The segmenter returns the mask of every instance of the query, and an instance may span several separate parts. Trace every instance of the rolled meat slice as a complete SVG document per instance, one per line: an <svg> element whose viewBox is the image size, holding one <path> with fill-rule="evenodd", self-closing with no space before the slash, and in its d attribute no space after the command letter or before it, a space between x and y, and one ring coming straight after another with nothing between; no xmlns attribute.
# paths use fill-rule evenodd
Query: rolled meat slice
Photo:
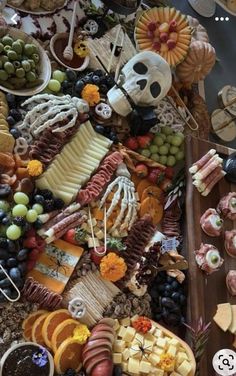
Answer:
<svg viewBox="0 0 236 376"><path fill-rule="evenodd" d="M196 186L199 192L203 192L206 188L217 176L221 175L222 171L222 167L220 166L218 166L204 179L203 180L199 179L195 180L193 183L194 186Z"/></svg>
<svg viewBox="0 0 236 376"><path fill-rule="evenodd" d="M222 213L223 216L234 221L235 219L236 221L236 192L230 192L230 193L222 198L219 203L217 207L217 210Z"/></svg>
<svg viewBox="0 0 236 376"><path fill-rule="evenodd" d="M195 259L200 269L209 275L219 270L219 269L222 265L224 261L221 257L219 252L217 248L210 244L205 244L201 243L200 249L195 251Z"/></svg>
<svg viewBox="0 0 236 376"><path fill-rule="evenodd" d="M225 248L227 253L232 257L236 258L236 229L233 230L225 232Z"/></svg>
<svg viewBox="0 0 236 376"><path fill-rule="evenodd" d="M220 236L222 229L223 225L223 221L215 209L209 208L211 209L207 209L205 213L202 216L200 220L200 224L203 231L208 235L212 237L215 237Z"/></svg>
<svg viewBox="0 0 236 376"><path fill-rule="evenodd" d="M227 275L226 280L226 284L229 292L232 296L236 296L236 270L230 270Z"/></svg>
<svg viewBox="0 0 236 376"><path fill-rule="evenodd" d="M222 169L220 173L220 174L215 177L202 193L202 196L206 196L205 197L211 192L214 187L226 174Z"/></svg>
<svg viewBox="0 0 236 376"><path fill-rule="evenodd" d="M212 158L213 155L215 155L216 151L215 149L210 149L212 150L209 150L207 154L206 154L199 160L193 164L191 168L189 168L189 172L192 174L194 174L199 170L205 165L206 165L208 161Z"/></svg>
<svg viewBox="0 0 236 376"><path fill-rule="evenodd" d="M199 170L193 177L195 179L199 179L203 180L205 178L217 167L222 164L223 161L224 160L217 155L214 155L208 162L208 163Z"/></svg>

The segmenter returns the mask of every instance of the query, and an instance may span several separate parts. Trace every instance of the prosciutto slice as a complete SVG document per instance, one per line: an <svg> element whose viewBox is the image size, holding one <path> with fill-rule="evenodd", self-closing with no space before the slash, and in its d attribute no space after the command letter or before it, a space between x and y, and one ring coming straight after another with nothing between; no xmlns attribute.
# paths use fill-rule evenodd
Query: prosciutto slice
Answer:
<svg viewBox="0 0 236 376"><path fill-rule="evenodd" d="M200 269L204 271L207 274L211 274L214 272L218 271L224 261L221 257L219 252L217 248L210 244L204 244L202 243L199 249L195 251L195 259Z"/></svg>
<svg viewBox="0 0 236 376"><path fill-rule="evenodd" d="M230 192L230 193L222 198L219 203L217 207L218 212L222 213L223 216L234 221L235 219L236 221L236 192Z"/></svg>
<svg viewBox="0 0 236 376"><path fill-rule="evenodd" d="M236 229L233 230L225 232L225 248L228 254L232 257L236 258Z"/></svg>
<svg viewBox="0 0 236 376"><path fill-rule="evenodd" d="M236 270L230 270L227 275L226 280L226 284L229 292L232 296L236 296Z"/></svg>
<svg viewBox="0 0 236 376"><path fill-rule="evenodd" d="M209 208L211 209L207 209L205 213L202 216L200 220L200 224L203 231L208 235L212 237L215 237L220 236L222 230L223 222L215 209Z"/></svg>

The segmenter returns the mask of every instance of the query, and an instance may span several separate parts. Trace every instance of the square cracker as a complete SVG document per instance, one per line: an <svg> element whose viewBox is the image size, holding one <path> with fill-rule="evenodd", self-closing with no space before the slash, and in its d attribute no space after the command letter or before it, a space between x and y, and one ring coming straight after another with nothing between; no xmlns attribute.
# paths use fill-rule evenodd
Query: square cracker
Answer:
<svg viewBox="0 0 236 376"><path fill-rule="evenodd" d="M9 132L5 133L6 131L4 131L0 130L0 152L8 152L12 153L15 144L15 140L14 138Z"/></svg>

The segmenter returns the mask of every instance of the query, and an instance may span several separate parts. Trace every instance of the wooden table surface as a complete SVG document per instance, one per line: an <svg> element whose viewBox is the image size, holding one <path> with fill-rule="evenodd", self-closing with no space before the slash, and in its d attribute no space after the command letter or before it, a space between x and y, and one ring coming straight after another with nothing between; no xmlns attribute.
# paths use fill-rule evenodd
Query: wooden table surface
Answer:
<svg viewBox="0 0 236 376"><path fill-rule="evenodd" d="M186 242L185 246L186 256L189 262L188 285L188 313L189 323L196 322L202 316L205 322L212 321L212 325L210 337L206 350L205 356L201 364L201 369L200 376L214 376L214 371L212 364L212 359L215 353L221 349L228 348L232 348L233 335L228 332L224 333L212 320L215 313L217 304L228 302L232 304L236 304L236 297L231 297L228 292L225 281L227 272L232 269L236 269L236 259L231 258L224 249L224 242L223 235L219 237L215 238L210 237L201 230L200 223L200 219L203 213L209 208L215 208L222 197L232 191L236 191L236 186L227 182L226 179L222 179L207 197L202 197L192 183L192 178L188 170L194 162L200 159L209 149L213 148L223 155L230 155L234 150L189 136L186 139L186 167L187 181L186 204ZM201 243L205 243L212 244L217 247L225 261L220 270L208 276L199 269L195 261L194 251L200 248ZM236 227L236 221L226 220L224 224L224 230L230 230Z"/></svg>

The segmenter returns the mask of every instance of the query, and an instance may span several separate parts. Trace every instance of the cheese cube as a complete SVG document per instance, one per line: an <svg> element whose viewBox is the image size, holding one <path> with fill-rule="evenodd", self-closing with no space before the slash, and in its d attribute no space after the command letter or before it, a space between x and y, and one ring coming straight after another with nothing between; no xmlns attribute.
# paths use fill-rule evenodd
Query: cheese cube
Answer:
<svg viewBox="0 0 236 376"><path fill-rule="evenodd" d="M175 347L176 346L170 345L167 351L168 354L173 356L174 358L176 356L177 348Z"/></svg>
<svg viewBox="0 0 236 376"><path fill-rule="evenodd" d="M175 338L171 338L169 342L169 345L173 345L174 346L178 349L180 345L180 342Z"/></svg>
<svg viewBox="0 0 236 376"><path fill-rule="evenodd" d="M122 362L122 354L120 353L113 353L113 363L116 364L121 364Z"/></svg>
<svg viewBox="0 0 236 376"><path fill-rule="evenodd" d="M96 238L92 239L94 238L90 237L88 239L88 247L90 248L99 247L100 245L99 240Z"/></svg>
<svg viewBox="0 0 236 376"><path fill-rule="evenodd" d="M95 236L100 240L104 238L104 232L102 230L98 230L100 231L95 232Z"/></svg>
<svg viewBox="0 0 236 376"><path fill-rule="evenodd" d="M167 345L167 341L166 338L157 338L156 342L156 346L160 347L164 349L165 349Z"/></svg>
<svg viewBox="0 0 236 376"><path fill-rule="evenodd" d="M131 319L131 323L132 323L138 319L140 317L138 315L134 315Z"/></svg>
<svg viewBox="0 0 236 376"><path fill-rule="evenodd" d="M128 372L132 373L139 374L139 369L140 363L138 359L130 358L129 357L128 366Z"/></svg>
<svg viewBox="0 0 236 376"><path fill-rule="evenodd" d="M165 375L164 370L158 369L160 368L152 368L151 371L150 376L152 375L155 376L163 376Z"/></svg>
<svg viewBox="0 0 236 376"><path fill-rule="evenodd" d="M124 327L130 326L130 318L128 317L120 320L121 325L126 326Z"/></svg>
<svg viewBox="0 0 236 376"><path fill-rule="evenodd" d="M133 342L138 343L141 345L142 344L144 344L144 338L142 334L138 333L136 333L134 338Z"/></svg>
<svg viewBox="0 0 236 376"><path fill-rule="evenodd" d="M126 331L126 328L124 326L120 326L120 327L117 334L119 338L120 336L122 339Z"/></svg>
<svg viewBox="0 0 236 376"><path fill-rule="evenodd" d="M94 218L92 218L91 222L89 219L87 222L90 227L93 226L91 227L95 227L97 223L97 220Z"/></svg>
<svg viewBox="0 0 236 376"><path fill-rule="evenodd" d="M145 338L144 345L145 351L149 353L152 352L154 344L154 342L149 340L146 340Z"/></svg>
<svg viewBox="0 0 236 376"><path fill-rule="evenodd" d="M139 345L135 344L134 345L132 341L132 345L129 350L130 357L131 357L141 360L142 356L142 352L141 351Z"/></svg>
<svg viewBox="0 0 236 376"><path fill-rule="evenodd" d="M156 330L156 328L153 324L151 328L149 331L149 333L150 333L154 335L154 334Z"/></svg>
<svg viewBox="0 0 236 376"><path fill-rule="evenodd" d="M154 336L157 337L163 337L163 333L162 330L158 329L156 329L154 333Z"/></svg>
<svg viewBox="0 0 236 376"><path fill-rule="evenodd" d="M118 320L116 319L115 318L114 323L113 329L116 331L120 328L120 325Z"/></svg>
<svg viewBox="0 0 236 376"><path fill-rule="evenodd" d="M126 330L125 331L123 336L123 340L126 342L132 342L133 339L136 333L135 329L132 327L128 327L124 329Z"/></svg>
<svg viewBox="0 0 236 376"><path fill-rule="evenodd" d="M88 227L87 223L84 222L80 227L82 227L80 228L87 231Z"/></svg>
<svg viewBox="0 0 236 376"><path fill-rule="evenodd" d="M177 372L178 372L183 376L188 376L192 368L191 364L187 361L186 360L177 368Z"/></svg>
<svg viewBox="0 0 236 376"><path fill-rule="evenodd" d="M126 237L128 236L128 232L126 231L122 231L121 230L120 235L121 238Z"/></svg>
<svg viewBox="0 0 236 376"><path fill-rule="evenodd" d="M151 364L149 362L142 360L140 363L140 367L139 371L142 373L149 374L151 368Z"/></svg>
<svg viewBox="0 0 236 376"><path fill-rule="evenodd" d="M177 363L180 364L185 360L188 360L188 357L186 353L184 352L179 352L177 355Z"/></svg>
<svg viewBox="0 0 236 376"><path fill-rule="evenodd" d="M164 354L165 351L163 351L165 350L156 346L154 346L153 351L155 353L158 355L160 355Z"/></svg>
<svg viewBox="0 0 236 376"><path fill-rule="evenodd" d="M128 370L128 363L126 362L122 362L122 368L123 372L127 372Z"/></svg>
<svg viewBox="0 0 236 376"><path fill-rule="evenodd" d="M158 354L153 353L151 354L150 354L148 358L150 362L151 362L153 366L155 366L159 363L161 359L160 360L160 356L156 355Z"/></svg>
<svg viewBox="0 0 236 376"><path fill-rule="evenodd" d="M126 346L125 341L121 340L116 340L114 344L114 352L122 353L125 349Z"/></svg>
<svg viewBox="0 0 236 376"><path fill-rule="evenodd" d="M124 361L128 360L128 359L130 356L130 350L128 348L124 348L126 349L122 352L122 356Z"/></svg>
<svg viewBox="0 0 236 376"><path fill-rule="evenodd" d="M156 337L154 336L150 333L146 333L145 336L145 340L148 340L154 343L156 342Z"/></svg>

